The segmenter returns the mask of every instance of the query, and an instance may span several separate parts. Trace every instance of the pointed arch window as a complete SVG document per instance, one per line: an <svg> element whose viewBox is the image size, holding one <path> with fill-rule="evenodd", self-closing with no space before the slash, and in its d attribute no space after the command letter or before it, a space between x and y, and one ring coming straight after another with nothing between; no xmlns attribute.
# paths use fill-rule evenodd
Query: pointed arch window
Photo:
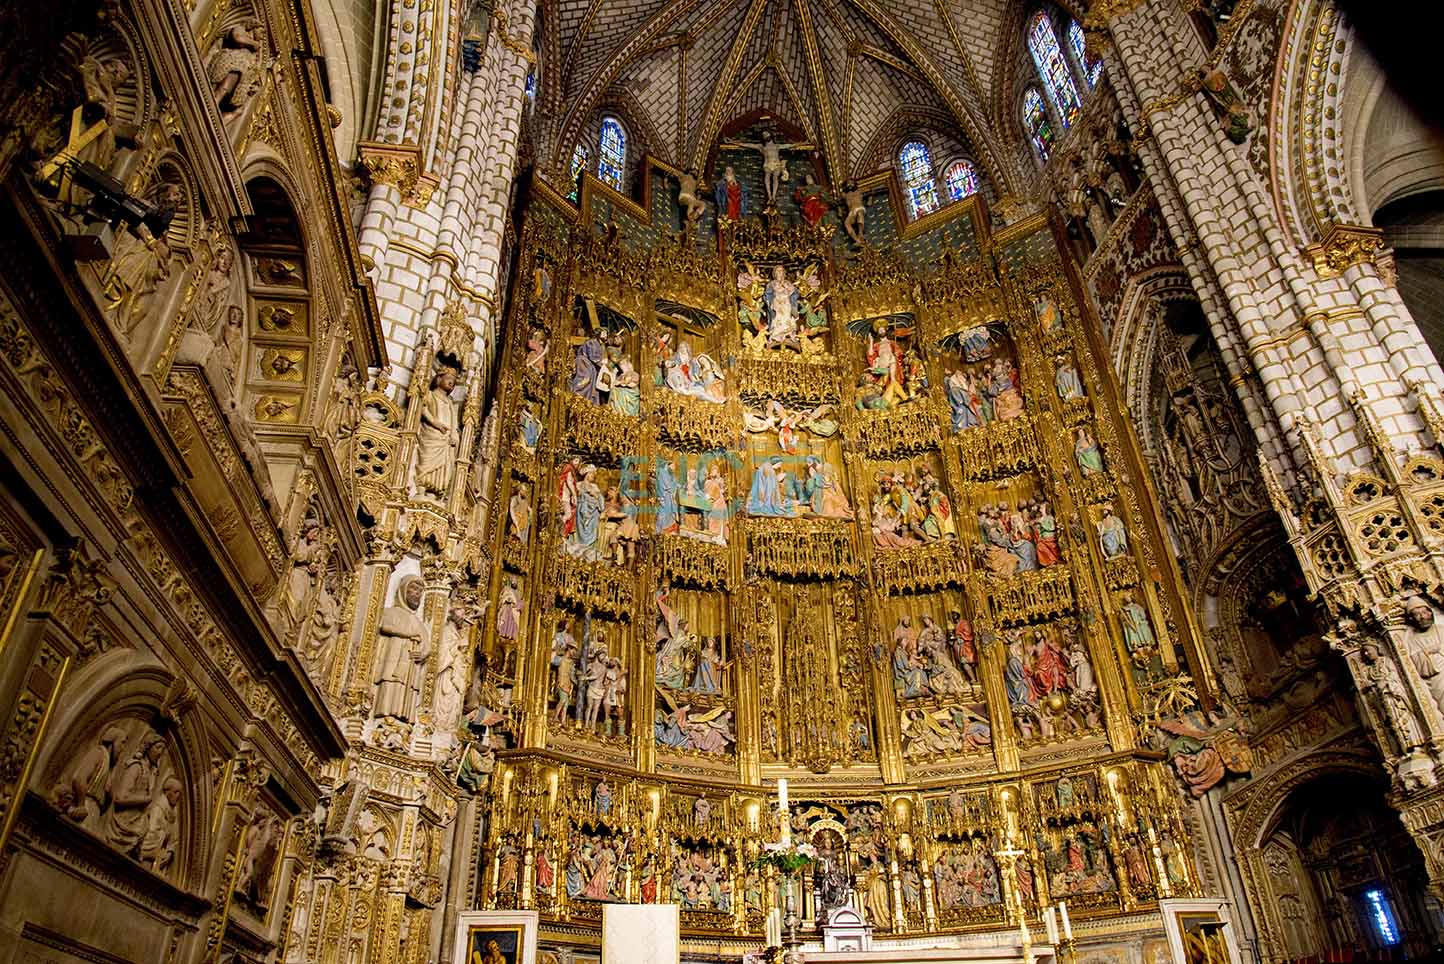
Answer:
<svg viewBox="0 0 1444 964"><path fill-rule="evenodd" d="M578 178L581 172L586 168L589 158L588 148L579 143L574 149L570 164L570 177L572 188L568 196L570 200L576 201L578 196Z"/></svg>
<svg viewBox="0 0 1444 964"><path fill-rule="evenodd" d="M939 206L932 162L927 146L918 141L910 141L901 148L898 157L903 190L908 202L911 217L915 219L936 210Z"/></svg>
<svg viewBox="0 0 1444 964"><path fill-rule="evenodd" d="M602 119L600 128L598 178L620 191L622 187L623 173L625 169L627 148L627 135L620 122L615 117L607 116Z"/></svg>
<svg viewBox="0 0 1444 964"><path fill-rule="evenodd" d="M949 199L955 201L977 193L980 185L977 170L972 162L964 159L953 162L946 171L944 177L945 184Z"/></svg>
<svg viewBox="0 0 1444 964"><path fill-rule="evenodd" d="M1024 91L1023 106L1025 128L1035 151L1043 162L1048 161L1054 136L1042 94L1036 86L1030 86Z"/></svg>
<svg viewBox="0 0 1444 964"><path fill-rule="evenodd" d="M1046 14L1040 10L1030 22L1027 38L1028 46L1038 72L1056 109L1064 128L1069 127L1080 110L1080 101L1070 72L1065 61L1053 27Z"/></svg>
<svg viewBox="0 0 1444 964"><path fill-rule="evenodd" d="M1101 60L1089 57L1086 51L1086 42L1082 28L1077 20L1072 20L1068 28L1067 35L1068 42L1074 55L1075 61L1082 71L1090 89L1096 86L1102 74L1103 66Z"/></svg>

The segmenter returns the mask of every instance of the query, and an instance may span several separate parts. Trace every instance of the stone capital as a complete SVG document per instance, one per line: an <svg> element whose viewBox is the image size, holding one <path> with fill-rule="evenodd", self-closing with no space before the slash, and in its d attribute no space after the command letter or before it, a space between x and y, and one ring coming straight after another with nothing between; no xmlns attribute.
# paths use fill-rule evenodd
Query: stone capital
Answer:
<svg viewBox="0 0 1444 964"><path fill-rule="evenodd" d="M439 184L438 176L423 170L420 147L413 144L389 144L367 141L358 146L361 173L371 185L384 184L395 187L407 206L420 207L428 203Z"/></svg>
<svg viewBox="0 0 1444 964"><path fill-rule="evenodd" d="M1384 250L1383 233L1380 229L1353 224L1331 223L1320 242L1306 246L1303 253L1312 263L1317 273L1324 278L1335 277L1351 267L1366 263L1375 264Z"/></svg>

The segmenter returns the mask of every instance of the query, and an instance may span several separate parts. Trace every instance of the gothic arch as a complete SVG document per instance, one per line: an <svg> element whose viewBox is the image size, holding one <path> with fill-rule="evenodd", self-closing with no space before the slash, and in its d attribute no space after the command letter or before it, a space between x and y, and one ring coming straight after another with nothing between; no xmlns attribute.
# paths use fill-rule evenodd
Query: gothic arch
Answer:
<svg viewBox="0 0 1444 964"><path fill-rule="evenodd" d="M582 170L596 178L600 149L599 134L602 120L610 115L619 121L626 136L626 155L620 192L631 197L633 184L642 168L641 161L644 156L654 156L669 162L671 153L653 125L649 114L632 93L615 87L600 101L581 131L578 140L566 150L568 171L573 150L578 143L587 149L587 162Z"/></svg>
<svg viewBox="0 0 1444 964"><path fill-rule="evenodd" d="M1268 882L1270 872L1267 862L1266 846L1293 804L1296 792L1320 780L1347 779L1352 786L1379 785L1381 778L1379 763L1370 750L1361 744L1319 751L1285 765L1273 773L1252 782L1225 803L1229 825L1233 828L1236 851L1241 855L1240 868L1258 928L1263 954L1268 959L1287 958L1285 923ZM1380 803L1386 788L1380 787Z"/></svg>
<svg viewBox="0 0 1444 964"><path fill-rule="evenodd" d="M1180 300L1197 301L1197 296L1186 270L1179 264L1168 264L1149 269L1127 279L1120 297L1118 314L1108 332L1108 350L1125 392L1125 404L1133 417L1144 451L1157 451L1151 434L1152 380L1148 375L1157 362L1161 305Z"/></svg>
<svg viewBox="0 0 1444 964"><path fill-rule="evenodd" d="M260 159L247 169L246 189L255 213L240 241L245 269L244 346L234 372L237 397L258 423L307 424L318 404L319 367L329 360L318 357L317 346L323 345L331 324L323 293L315 289L311 273L315 267L305 226L290 178L276 160Z"/></svg>
<svg viewBox="0 0 1444 964"><path fill-rule="evenodd" d="M994 183L989 173L977 161L974 147L946 114L920 106L913 105L894 110L867 141L851 171L852 177L861 177L878 170L896 168L898 150L908 139L917 138L927 144L933 163L935 176L939 179L940 202L948 203L942 190L941 177L944 160L967 158L973 162L978 173L981 195L992 196ZM840 180L841 172L833 172Z"/></svg>
<svg viewBox="0 0 1444 964"><path fill-rule="evenodd" d="M1248 681L1253 674L1274 673L1284 653L1258 652L1257 616L1250 610L1265 591L1274 590L1287 596L1289 574L1301 579L1294 553L1275 515L1269 510L1257 512L1229 530L1203 566L1193 588L1195 610L1206 633L1214 640L1213 661L1224 692L1237 703L1248 699Z"/></svg>
<svg viewBox="0 0 1444 964"><path fill-rule="evenodd" d="M993 121L1002 141L1014 148L1014 156L1027 162L1022 165L1026 181L1036 183L1041 174L1041 166L1028 142L1028 133L1024 126L1022 105L1025 89L1034 84L1043 86L1027 47L1025 36L1029 22L1040 10L1048 14L1056 29L1060 19L1073 18L1082 22L1083 14L1076 3L1045 0L1009 0L1002 22L991 96ZM1050 122L1055 125L1057 139L1062 140L1064 133L1050 98L1045 95L1044 99ZM1080 99L1086 96L1080 91Z"/></svg>
<svg viewBox="0 0 1444 964"><path fill-rule="evenodd" d="M191 893L203 891L211 841L206 815L213 812L211 758L220 750L212 745L194 700L194 694L146 650L117 646L84 667L68 684L51 725L51 733L37 758L31 788L56 806L58 789L67 781L79 757L111 727L120 726L127 732L125 742L116 749L113 769L118 769L136 751L146 731L153 731L166 739L165 766L157 776L157 785L167 772L176 777L184 788L176 817L179 833L172 865L163 875ZM57 808L56 819L64 819Z"/></svg>

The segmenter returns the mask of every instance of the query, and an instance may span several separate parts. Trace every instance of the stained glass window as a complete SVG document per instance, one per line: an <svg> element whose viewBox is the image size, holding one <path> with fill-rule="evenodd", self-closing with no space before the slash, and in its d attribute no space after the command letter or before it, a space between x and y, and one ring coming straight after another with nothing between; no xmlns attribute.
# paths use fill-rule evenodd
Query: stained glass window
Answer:
<svg viewBox="0 0 1444 964"><path fill-rule="evenodd" d="M603 118L601 123L598 177L618 190L622 190L622 182L626 159L626 134L620 123L616 118L608 116Z"/></svg>
<svg viewBox="0 0 1444 964"><path fill-rule="evenodd" d="M979 189L979 181L976 169L972 162L965 160L958 160L949 166L945 174L945 183L950 200L955 201L971 195L977 193Z"/></svg>
<svg viewBox="0 0 1444 964"><path fill-rule="evenodd" d="M1095 86L1100 78L1103 68L1101 60L1089 57L1086 52L1086 44L1083 31L1078 21L1074 20L1070 23L1067 33L1067 38L1074 55L1076 63L1082 68L1090 88Z"/></svg>
<svg viewBox="0 0 1444 964"><path fill-rule="evenodd" d="M1069 127L1081 108L1078 94L1060 48L1053 28L1045 13L1039 12L1031 21L1027 39L1032 58L1043 82L1065 128Z"/></svg>
<svg viewBox="0 0 1444 964"><path fill-rule="evenodd" d="M1381 889L1370 889L1364 893L1367 915L1373 925L1376 936L1381 944L1392 947L1400 942L1400 936L1389 901Z"/></svg>
<svg viewBox="0 0 1444 964"><path fill-rule="evenodd" d="M575 148L571 160L570 169L572 188L568 196L570 200L576 201L579 191L577 180L581 172L587 165L589 156L587 148L579 143Z"/></svg>
<svg viewBox="0 0 1444 964"><path fill-rule="evenodd" d="M903 189L908 202L912 218L916 219L938 209L938 200L931 158L927 146L915 140L904 144L899 153L899 164Z"/></svg>
<svg viewBox="0 0 1444 964"><path fill-rule="evenodd" d="M1037 87L1031 86L1025 90L1023 104L1025 127L1035 150L1042 161L1046 162L1049 158L1054 137L1050 122L1042 96Z"/></svg>

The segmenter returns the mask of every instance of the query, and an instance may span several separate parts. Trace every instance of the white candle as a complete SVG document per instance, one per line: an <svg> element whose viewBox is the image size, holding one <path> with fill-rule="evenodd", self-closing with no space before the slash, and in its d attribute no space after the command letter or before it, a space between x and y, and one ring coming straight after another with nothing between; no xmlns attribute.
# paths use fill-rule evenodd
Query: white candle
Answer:
<svg viewBox="0 0 1444 964"><path fill-rule="evenodd" d="M1060 901L1058 905L1063 927L1064 937L1069 940L1073 939L1073 932L1065 901Z"/></svg>
<svg viewBox="0 0 1444 964"><path fill-rule="evenodd" d="M1057 914L1056 908L1050 907L1045 913L1044 918L1048 939L1050 944L1057 944L1059 935L1058 933Z"/></svg>
<svg viewBox="0 0 1444 964"><path fill-rule="evenodd" d="M779 809L786 811L789 807L788 786L786 778L779 778L778 783L778 789Z"/></svg>

